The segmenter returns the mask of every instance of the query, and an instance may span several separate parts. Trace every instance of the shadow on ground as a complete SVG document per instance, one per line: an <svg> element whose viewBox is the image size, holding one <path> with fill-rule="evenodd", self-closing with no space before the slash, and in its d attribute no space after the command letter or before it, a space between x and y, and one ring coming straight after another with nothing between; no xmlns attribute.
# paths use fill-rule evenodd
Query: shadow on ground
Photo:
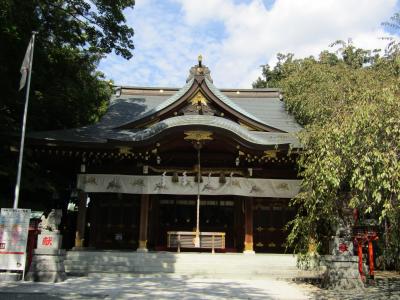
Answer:
<svg viewBox="0 0 400 300"><path fill-rule="evenodd" d="M160 275L144 275L129 277L125 276L121 277L116 276L71 278L64 282L55 284L22 282L14 283L1 283L0 299L26 299L35 300L48 299L52 300L61 299L172 299L295 299L311 299L295 284L283 281L277 281L265 279L243 280L199 278L186 276Z"/></svg>
<svg viewBox="0 0 400 300"><path fill-rule="evenodd" d="M314 299L327 300L335 299L346 300L378 300L382 299L389 300L400 300L400 278L377 278L373 284L370 284L363 289L354 289L350 290L336 289L331 290L325 289L320 289L316 287L312 287L308 286L309 290L308 294Z"/></svg>

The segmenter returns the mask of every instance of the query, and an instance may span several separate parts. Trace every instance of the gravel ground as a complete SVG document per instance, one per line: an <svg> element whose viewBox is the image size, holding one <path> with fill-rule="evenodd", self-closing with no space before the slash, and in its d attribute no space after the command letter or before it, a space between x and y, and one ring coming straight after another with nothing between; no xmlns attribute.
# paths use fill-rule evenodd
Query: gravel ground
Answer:
<svg viewBox="0 0 400 300"><path fill-rule="evenodd" d="M58 283L6 282L0 282L0 299L12 300L17 299L42 300L75 299L195 299L290 299L296 300L309 299L337 299L344 300L367 299L400 299L400 277L386 276L377 276L375 284L362 290L325 290L309 284L280 281L269 279L218 279L171 275L141 275L136 276L95 276L91 277L69 278L66 282Z"/></svg>
<svg viewBox="0 0 400 300"><path fill-rule="evenodd" d="M400 274L392 272L376 272L375 280L372 282L362 290L352 289L354 290L331 290L321 289L315 286L305 284L301 284L303 290L310 296L314 299L329 299L352 300L373 300L377 299L394 300L400 300Z"/></svg>

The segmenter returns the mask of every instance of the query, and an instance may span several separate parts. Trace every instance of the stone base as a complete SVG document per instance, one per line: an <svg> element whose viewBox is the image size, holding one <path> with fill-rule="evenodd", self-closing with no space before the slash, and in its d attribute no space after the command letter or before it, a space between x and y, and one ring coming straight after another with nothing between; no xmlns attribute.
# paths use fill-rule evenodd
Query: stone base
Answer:
<svg viewBox="0 0 400 300"><path fill-rule="evenodd" d="M0 275L0 282L13 282L20 281L22 278L22 273L17 273L5 272L1 272Z"/></svg>
<svg viewBox="0 0 400 300"><path fill-rule="evenodd" d="M42 233L38 235L37 246L38 249L60 249L62 244L62 237L63 236L58 233L54 232L42 232Z"/></svg>
<svg viewBox="0 0 400 300"><path fill-rule="evenodd" d="M243 254L250 255L254 255L255 253L255 251L253 250L245 250L244 249Z"/></svg>
<svg viewBox="0 0 400 300"><path fill-rule="evenodd" d="M51 282L53 283L65 281L67 278L67 276L65 272L28 272L26 276L25 275L25 280L29 281L40 282Z"/></svg>
<svg viewBox="0 0 400 300"><path fill-rule="evenodd" d="M326 265L327 269L326 274L322 282L322 286L327 288L334 289L345 289L364 288L364 284L359 273L358 266L358 256L336 255L332 255L330 256L324 256L322 259L322 263Z"/></svg>
<svg viewBox="0 0 400 300"><path fill-rule="evenodd" d="M73 251L90 251L97 250L93 247L79 247L75 246L70 250Z"/></svg>
<svg viewBox="0 0 400 300"><path fill-rule="evenodd" d="M138 252L143 253L147 253L148 251L148 249L146 248L139 248L135 251Z"/></svg>
<svg viewBox="0 0 400 300"><path fill-rule="evenodd" d="M25 280L29 281L44 282L58 282L66 280L67 278L65 271L64 263L66 251L59 249L35 249L34 254L30 268L29 272L25 275Z"/></svg>
<svg viewBox="0 0 400 300"><path fill-rule="evenodd" d="M332 254L335 256L345 255L349 256L353 256L354 250L353 241L348 239L349 238L343 238L335 237L330 241L329 245L330 251L328 252Z"/></svg>

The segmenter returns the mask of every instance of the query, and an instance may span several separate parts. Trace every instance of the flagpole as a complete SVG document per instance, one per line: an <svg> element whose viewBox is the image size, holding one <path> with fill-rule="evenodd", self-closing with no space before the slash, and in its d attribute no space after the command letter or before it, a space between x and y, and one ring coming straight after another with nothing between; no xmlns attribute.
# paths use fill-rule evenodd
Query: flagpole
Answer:
<svg viewBox="0 0 400 300"><path fill-rule="evenodd" d="M35 35L38 33L34 31L32 33L32 44L30 56L30 63L27 86L26 92L26 96L24 110L22 129L20 148L19 155L18 167L17 178L15 189L15 195L13 208L16 209L18 208L19 196L21 176L22 164L23 160L24 146L26 126L27 115L29 98L30 86L32 69L33 59L34 46L35 40Z"/></svg>

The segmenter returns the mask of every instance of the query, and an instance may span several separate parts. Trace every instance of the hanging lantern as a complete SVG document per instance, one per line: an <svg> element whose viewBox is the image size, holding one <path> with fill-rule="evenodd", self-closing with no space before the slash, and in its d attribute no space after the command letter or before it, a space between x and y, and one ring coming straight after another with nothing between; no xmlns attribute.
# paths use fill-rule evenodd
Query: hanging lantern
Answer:
<svg viewBox="0 0 400 300"><path fill-rule="evenodd" d="M240 162L240 160L238 156L235 161L236 166L239 166Z"/></svg>
<svg viewBox="0 0 400 300"><path fill-rule="evenodd" d="M148 174L148 165L144 165L143 168L143 174Z"/></svg>

